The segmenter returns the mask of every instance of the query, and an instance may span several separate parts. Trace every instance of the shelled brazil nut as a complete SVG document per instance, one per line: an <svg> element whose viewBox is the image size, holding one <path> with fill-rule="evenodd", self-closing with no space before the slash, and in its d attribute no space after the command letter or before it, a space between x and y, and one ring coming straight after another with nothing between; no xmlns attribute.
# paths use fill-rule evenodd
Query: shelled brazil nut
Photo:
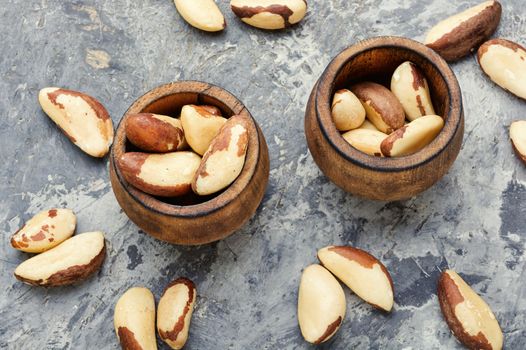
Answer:
<svg viewBox="0 0 526 350"><path fill-rule="evenodd" d="M94 157L103 157L108 153L109 148L113 141L114 133L112 121L107 111L99 101L88 95L80 92L54 87L50 87L40 90L38 98L41 106L44 111L57 125L68 138L77 146L86 153Z"/></svg>
<svg viewBox="0 0 526 350"><path fill-rule="evenodd" d="M417 66L411 62L407 61L400 65L393 74L391 81L391 90L400 101L406 114L407 119L412 121L422 116L429 115L435 115L427 80L423 74Z"/></svg>
<svg viewBox="0 0 526 350"><path fill-rule="evenodd" d="M191 183L195 173L199 166L201 159L197 154L187 151L159 154L153 154L138 152L130 152L123 154L118 161L118 165L121 171L123 176L130 184L144 192L154 195L164 197L171 197L180 196L188 193L191 189Z"/></svg>
<svg viewBox="0 0 526 350"><path fill-rule="evenodd" d="M408 124L397 130L383 140L380 147L382 154L388 157L392 157L403 156L412 154L421 149L423 145L429 144L438 134L442 129L444 125L444 121L442 117L434 115L427 115L414 120Z"/></svg>
<svg viewBox="0 0 526 350"><path fill-rule="evenodd" d="M236 115L228 119L212 142L203 156L201 163L192 181L192 188L195 193L201 195L207 195L217 192L231 184L240 174L244 164L248 145L248 126L249 120L247 116Z"/></svg>
<svg viewBox="0 0 526 350"><path fill-rule="evenodd" d="M125 123L125 131L128 140L137 147L143 150L151 152L157 152L161 153L174 151L183 149L186 144L183 128L180 120L172 117L150 113L138 113L129 115Z"/></svg>
<svg viewBox="0 0 526 350"><path fill-rule="evenodd" d="M57 246L26 260L16 268L14 274L16 278L28 284L40 286L59 286L72 284L84 280L96 272L100 269L105 258L106 247L103 232L96 232L89 232L76 235Z"/></svg>
<svg viewBox="0 0 526 350"><path fill-rule="evenodd" d="M223 30L226 26L226 22L223 15L214 1L215 0L174 0L174 3L179 14L192 26L201 30L209 32L215 32Z"/></svg>
<svg viewBox="0 0 526 350"><path fill-rule="evenodd" d="M436 115L427 79L420 69L412 62L406 61L399 65L392 74L390 81L390 90L378 83L366 81L353 84L347 89L337 90L334 94L331 107L332 119L338 131L343 132L342 137L352 146L358 150L371 156L382 157L398 157L412 154L420 150L432 142L445 125L442 117Z"/></svg>
<svg viewBox="0 0 526 350"><path fill-rule="evenodd" d="M318 258L323 266L331 272L346 285L357 295L365 301L377 308L388 312L392 309L394 302L394 291L392 279L386 267L376 258L367 252L363 250L349 246L330 246L318 250Z"/></svg>
<svg viewBox="0 0 526 350"><path fill-rule="evenodd" d="M346 308L346 304L345 295L341 286L332 274L325 268L316 264L307 267L303 272L299 288L298 301L298 320L301 332L306 341L315 344L319 344L328 340L338 331L345 316Z"/></svg>
<svg viewBox="0 0 526 350"><path fill-rule="evenodd" d="M306 0L231 0L230 4L233 12L238 17L244 22L254 27L270 30L283 29L299 22L305 17L307 10L307 4Z"/></svg>
<svg viewBox="0 0 526 350"><path fill-rule="evenodd" d="M526 99L526 48L514 42L503 39L492 39L481 45L478 51L478 61L484 73L488 75L491 80L504 89L523 99Z"/></svg>
<svg viewBox="0 0 526 350"><path fill-rule="evenodd" d="M359 99L350 91L346 89L342 89L337 91L334 95L332 103L332 117L336 127L340 131L346 131L358 128L365 122L366 112Z"/></svg>
<svg viewBox="0 0 526 350"><path fill-rule="evenodd" d="M228 119L223 117L221 112L217 107L209 105L184 105L181 109L180 118L148 113L130 114L125 119L125 130L127 139L136 147L145 152L128 152L122 154L116 163L126 181L136 188L151 195L163 197L176 197L185 195L191 192L202 196L216 193L227 187L239 176L244 165L248 144L248 117L233 116Z"/></svg>
<svg viewBox="0 0 526 350"><path fill-rule="evenodd" d="M460 342L470 349L501 350L503 345L503 334L496 318L491 309L481 297L475 293L471 287L454 271L447 270L442 273L438 283L438 298L443 315L450 329Z"/></svg>
<svg viewBox="0 0 526 350"><path fill-rule="evenodd" d="M149 289L142 287L133 287L126 291L119 299L115 307L114 314L114 328L122 349L157 350L157 345L155 331L155 302L154 297Z"/></svg>
<svg viewBox="0 0 526 350"><path fill-rule="evenodd" d="M160 338L165 342L173 349L181 349L185 344L188 338L189 330L196 297L196 288L194 283L190 280L186 278L178 278L169 284L165 289L159 301L157 312L157 328Z"/></svg>
<svg viewBox="0 0 526 350"><path fill-rule="evenodd" d="M455 61L467 55L479 45L489 38L496 30L500 21L502 10L501 4L495 0L490 0L480 4L448 18L440 22L429 31L424 42L427 46L435 50L447 61Z"/></svg>
<svg viewBox="0 0 526 350"><path fill-rule="evenodd" d="M13 248L24 252L33 253L40 253L48 250L58 245L73 235L76 225L76 217L72 210L68 209L56 208L42 211L29 220L12 236L10 241Z"/></svg>
<svg viewBox="0 0 526 350"><path fill-rule="evenodd" d="M358 98L362 104L366 112L367 117L375 126L380 131L389 134L400 128L404 125L405 116L403 108L400 102L390 90L379 84L372 82L362 82L351 86L350 89Z"/></svg>
<svg viewBox="0 0 526 350"><path fill-rule="evenodd" d="M357 129L348 131L342 135L345 140L352 146L360 151L372 156L382 157L381 145L384 140L388 137L388 135L376 129L362 128Z"/></svg>
<svg viewBox="0 0 526 350"><path fill-rule="evenodd" d="M228 119L222 117L221 112L216 107L210 106L205 106L187 105L182 108L180 118L184 132L184 135L189 145L197 154L202 155L206 152L210 144L221 128Z"/></svg>

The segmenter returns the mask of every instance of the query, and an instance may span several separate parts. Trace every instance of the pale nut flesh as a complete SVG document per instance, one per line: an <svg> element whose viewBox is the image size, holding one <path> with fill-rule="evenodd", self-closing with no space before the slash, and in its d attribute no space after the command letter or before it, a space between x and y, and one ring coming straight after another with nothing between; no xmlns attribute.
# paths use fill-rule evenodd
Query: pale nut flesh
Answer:
<svg viewBox="0 0 526 350"><path fill-rule="evenodd" d="M76 235L66 240L58 246L37 255L23 262L16 268L14 273L16 278L28 284L43 286L59 286L72 284L84 280L100 269L105 257L105 242L103 232L89 232Z"/></svg>
<svg viewBox="0 0 526 350"><path fill-rule="evenodd" d="M22 251L30 253L40 253L53 248L72 236L75 230L76 224L76 217L72 210L68 209L56 209L45 210L38 213L29 220L12 236L10 241L13 248Z"/></svg>
<svg viewBox="0 0 526 350"><path fill-rule="evenodd" d="M194 178L192 182L192 188L195 193L199 195L206 195L215 193L225 188L235 181L241 172L244 165L248 147L249 134L248 133L250 121L248 117L240 115L230 117L212 142L203 157Z"/></svg>
<svg viewBox="0 0 526 350"><path fill-rule="evenodd" d="M435 139L442 129L444 125L444 121L442 117L434 115L429 115L418 118L391 134L382 142L381 147L382 154L388 157L396 157L409 155L417 152L425 147Z"/></svg>
<svg viewBox="0 0 526 350"><path fill-rule="evenodd" d="M368 253L362 250L348 246L330 246L318 250L318 258L323 266L326 268L346 285L358 296L368 303L378 308L388 312L392 309L394 302L394 296L392 280L390 274L382 263L377 259Z"/></svg>
<svg viewBox="0 0 526 350"><path fill-rule="evenodd" d="M305 17L307 10L307 5L306 0L231 0L231 8L234 13L238 17L244 22L250 25L261 29L276 30L286 28L301 21Z"/></svg>
<svg viewBox="0 0 526 350"><path fill-rule="evenodd" d="M438 298L443 315L450 329L460 342L470 349L497 350L502 349L503 343L503 334L498 322L490 308L482 298L474 292L472 288L454 271L450 270L445 270L441 276L438 285Z"/></svg>
<svg viewBox="0 0 526 350"><path fill-rule="evenodd" d="M133 287L126 291L119 299L115 307L114 314L114 328L122 349L125 350L157 350L157 345L155 331L155 304L154 297L149 289L141 287Z"/></svg>
<svg viewBox="0 0 526 350"><path fill-rule="evenodd" d="M302 275L299 288L298 303L298 320L301 332L305 340L314 344L320 344L330 339L338 330L345 316L346 308L346 302L344 292L340 284L332 274L325 268L316 264L306 267Z"/></svg>
<svg viewBox="0 0 526 350"><path fill-rule="evenodd" d="M365 122L366 113L359 99L350 91L346 89L343 89L336 92L333 98L331 114L336 127L340 131L346 131L360 127Z"/></svg>
<svg viewBox="0 0 526 350"><path fill-rule="evenodd" d="M426 115L434 115L436 114L434 110L427 81L424 75L416 65L410 62L404 62L394 71L391 81L391 90L401 103L408 119L411 121Z"/></svg>
<svg viewBox="0 0 526 350"><path fill-rule="evenodd" d="M226 26L226 22L223 15L214 0L174 0L176 8L179 13L185 20L187 22L194 27L207 32L215 32L223 30Z"/></svg>
<svg viewBox="0 0 526 350"><path fill-rule="evenodd" d="M362 152L372 156L382 157L381 145L384 140L388 137L388 135L377 130L378 129L358 128L360 129L351 130L347 132L342 135L345 140L352 146Z"/></svg>
<svg viewBox="0 0 526 350"><path fill-rule="evenodd" d="M497 28L500 21L502 10L501 4L497 1L493 1L484 2L446 19L440 22L429 31L424 42L427 46L435 50L447 61L455 61L469 54L469 53L493 34Z"/></svg>
<svg viewBox="0 0 526 350"><path fill-rule="evenodd" d="M196 289L194 283L190 280L186 278L178 278L167 286L160 299L157 309L157 328L160 338L165 342L173 349L182 349L188 338L189 329L196 298Z"/></svg>
<svg viewBox="0 0 526 350"><path fill-rule="evenodd" d="M202 155L205 153L213 139L218 133L222 126L226 123L227 119L210 109L213 106L206 106L186 105L182 108L180 117L186 140L189 145L197 154Z"/></svg>
<svg viewBox="0 0 526 350"><path fill-rule="evenodd" d="M370 121L366 119L358 129L362 129L371 130L379 131Z"/></svg>
<svg viewBox="0 0 526 350"><path fill-rule="evenodd" d="M134 145L143 151L164 153L173 151L180 150L185 146L184 132L180 120L168 116L150 113L140 113L128 115L125 122L125 128L126 138Z"/></svg>
<svg viewBox="0 0 526 350"><path fill-rule="evenodd" d="M491 80L504 89L512 93L521 98L526 99L526 48L513 42L502 39L493 39L483 44L478 51L478 61L483 71L488 75Z"/></svg>
<svg viewBox="0 0 526 350"><path fill-rule="evenodd" d="M390 90L379 84L371 82L363 82L353 85L350 89L358 98L365 109L367 118L373 123L378 130L384 133L389 134L403 126L405 121L405 114L402 106L396 97Z"/></svg>
<svg viewBox="0 0 526 350"><path fill-rule="evenodd" d="M137 152L129 152L122 155L118 160L118 167L125 180L133 186L148 194L165 197L171 197L180 196L190 192L192 180L201 162L201 157L192 152L184 151L160 154L152 154Z"/></svg>
<svg viewBox="0 0 526 350"><path fill-rule="evenodd" d="M39 103L44 111L73 143L86 153L94 157L104 157L108 152L113 140L114 133L112 121L103 105L94 98L85 94L79 92L53 87L48 87L39 91Z"/></svg>
<svg viewBox="0 0 526 350"><path fill-rule="evenodd" d="M522 120L520 121L516 121L511 124L510 129L510 138L514 149L518 157L526 164L526 120Z"/></svg>

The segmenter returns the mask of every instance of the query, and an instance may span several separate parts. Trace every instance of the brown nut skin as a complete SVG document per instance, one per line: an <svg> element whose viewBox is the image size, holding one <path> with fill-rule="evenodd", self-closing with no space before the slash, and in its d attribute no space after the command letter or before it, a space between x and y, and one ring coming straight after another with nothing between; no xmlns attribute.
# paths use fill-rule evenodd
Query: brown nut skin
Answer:
<svg viewBox="0 0 526 350"><path fill-rule="evenodd" d="M129 152L124 154L118 159L117 164L125 180L135 187L146 193L157 196L168 197L180 196L188 193L191 189L191 182L202 159L197 154L185 151L160 154L153 154L138 152Z"/></svg>
<svg viewBox="0 0 526 350"><path fill-rule="evenodd" d="M20 264L16 269L14 274L17 279L28 284L38 286L53 287L73 284L85 280L100 269L105 258L106 250L104 238L102 232L90 232L77 235L67 240L60 245L27 260ZM84 244L88 241L93 242L88 247ZM75 259L82 262L75 263Z"/></svg>
<svg viewBox="0 0 526 350"><path fill-rule="evenodd" d="M134 145L144 151L161 153L174 151L180 149L185 142L183 129L179 120L171 117L149 113L129 114L125 123L125 130L127 139Z"/></svg>
<svg viewBox="0 0 526 350"><path fill-rule="evenodd" d="M378 130L384 133L389 134L398 129L404 126L405 118L403 107L395 95L387 88L379 84L371 82L363 82L353 85L350 89L360 100L367 113L367 117L375 126Z"/></svg>
<svg viewBox="0 0 526 350"><path fill-rule="evenodd" d="M487 1L443 21L438 24L429 32L425 41L425 45L438 52L445 60L450 62L458 60L468 54L491 36L496 30L500 22L502 10L501 4L497 1ZM454 20L457 16L461 16L461 22L454 22L455 26L446 25L448 32L444 32L440 37L436 39L436 35L431 35L433 30L444 23ZM470 11L474 10L478 6L482 7L481 11L477 11L470 16Z"/></svg>
<svg viewBox="0 0 526 350"><path fill-rule="evenodd" d="M489 307L462 279L455 271L447 270L441 274L438 284L437 292L441 310L446 321L449 327L457 339L468 348L474 350L502 350L503 340L502 332L492 312ZM469 334L461 320L458 316L458 304L467 303L466 309L471 313L470 320L474 320L479 328L486 326L480 323L482 322L491 323L493 333L490 339L480 330L476 335ZM466 292L472 293L470 297L474 300L466 300ZM463 288L464 292L460 289Z"/></svg>

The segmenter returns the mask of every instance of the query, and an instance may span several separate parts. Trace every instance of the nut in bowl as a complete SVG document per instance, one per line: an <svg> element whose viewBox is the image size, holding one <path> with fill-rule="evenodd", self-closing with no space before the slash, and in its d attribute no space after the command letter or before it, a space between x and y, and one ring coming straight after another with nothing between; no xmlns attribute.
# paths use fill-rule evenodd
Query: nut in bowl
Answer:
<svg viewBox="0 0 526 350"><path fill-rule="evenodd" d="M326 69L311 92L305 115L305 132L309 149L315 161L323 173L333 182L346 191L370 199L388 201L407 199L420 193L435 184L449 169L459 153L463 138L464 122L460 88L454 74L446 63L436 52L411 39L396 37L376 37L357 43L336 56ZM360 127L350 130L339 130L333 120L334 95L345 89L354 93L366 111L367 119ZM410 101L416 102L413 106Z"/></svg>
<svg viewBox="0 0 526 350"><path fill-rule="evenodd" d="M216 86L196 81L181 81L160 86L143 95L128 109L118 128L110 159L110 178L117 200L129 218L143 230L154 237L174 244L193 245L208 243L224 238L238 229L253 216L265 193L269 175L269 162L267 146L262 132L250 113L238 99L228 92ZM165 139L161 147L152 153L140 148L145 143L127 137L128 121L139 120L144 121L148 118L137 118L137 114L157 116L156 120L172 118L166 127L181 126L184 136L177 132L163 133L157 122L152 127L158 135L164 135ZM145 142L151 146L154 142Z"/></svg>

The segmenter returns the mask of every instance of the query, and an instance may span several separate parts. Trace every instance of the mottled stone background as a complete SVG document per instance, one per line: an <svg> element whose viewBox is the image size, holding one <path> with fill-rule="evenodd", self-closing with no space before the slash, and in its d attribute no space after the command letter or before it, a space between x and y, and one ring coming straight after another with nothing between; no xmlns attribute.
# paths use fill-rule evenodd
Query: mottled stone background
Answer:
<svg viewBox="0 0 526 350"><path fill-rule="evenodd" d="M327 181L316 167L306 147L303 132L304 109L311 88L331 58L348 45L375 35L401 35L421 40L431 24L478 1L362 0L311 0L308 16L295 28L273 34L243 25L228 8L228 1L219 1L229 23L225 33L205 34L184 24L170 0L61 1L0 0L0 134L0 230L2 237L0 252L0 349L118 349L113 328L113 308L118 296L131 286L143 285L151 288L158 299L166 283L183 274L196 281L199 295L186 349L310 349L299 333L296 317L297 290L302 269L316 260L316 248L331 244L354 244L381 258L392 273L396 290L396 306L389 316L372 309L347 290L348 313L340 331L323 349L449 349L460 348L441 317L436 295L436 282L442 268L455 268L493 308L504 332L507 349L526 349L525 249L526 235L526 169L512 153L507 130L512 119L526 118L526 103L494 86L481 72L473 55L453 65L463 91L466 125L463 148L451 171L432 189L408 201L392 203L373 202L348 195ZM177 247L157 241L137 229L118 207L108 180L108 160L91 159L69 142L39 108L36 93L44 86L59 86L84 91L102 100L116 124L133 100L158 84L185 79L202 80L225 87L244 102L264 130L272 158L269 189L253 221L237 233L218 243L197 247ZM72 208L78 215L78 231L105 230L109 248L107 260L99 274L78 286L53 289L28 287L11 276L15 267L29 256L9 247L9 235L37 211L55 206ZM503 0L504 13L497 35L525 44L526 16L522 0Z"/></svg>

